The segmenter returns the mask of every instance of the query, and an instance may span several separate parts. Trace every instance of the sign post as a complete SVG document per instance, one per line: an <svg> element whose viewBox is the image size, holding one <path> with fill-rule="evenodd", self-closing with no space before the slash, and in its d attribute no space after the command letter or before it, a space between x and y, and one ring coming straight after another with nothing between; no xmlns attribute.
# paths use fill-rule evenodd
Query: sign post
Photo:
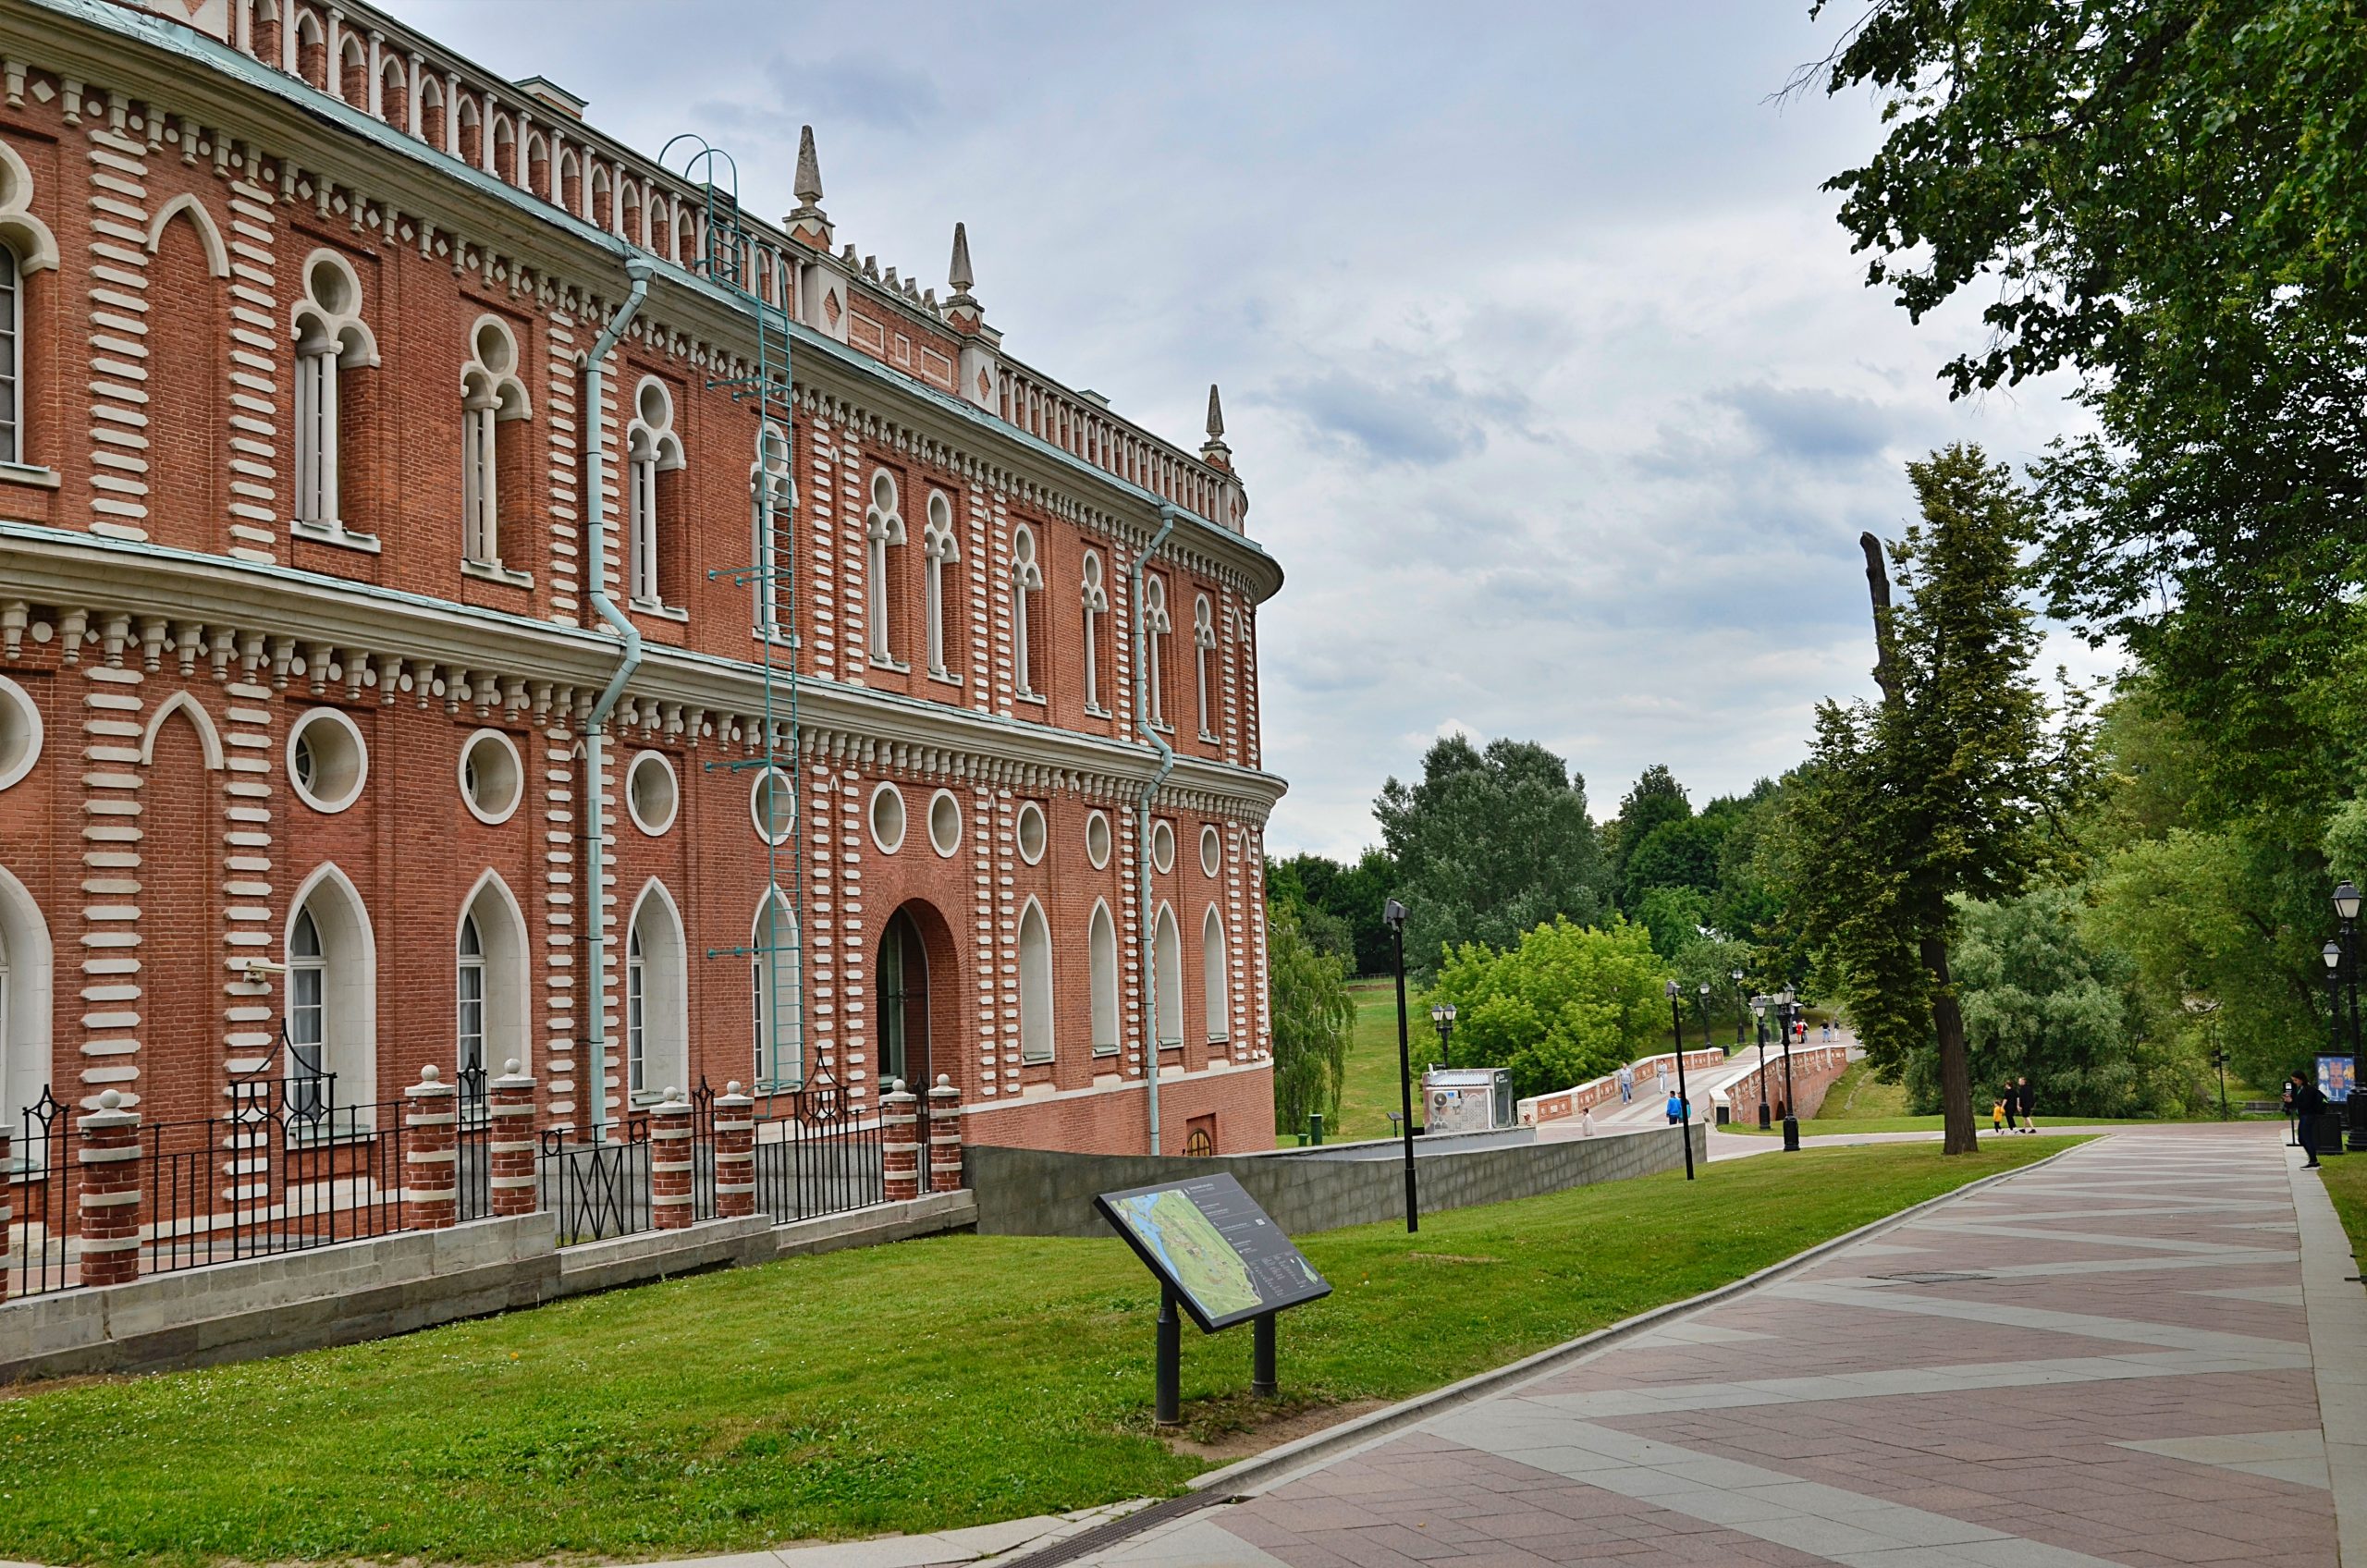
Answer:
<svg viewBox="0 0 2367 1568"><path fill-rule="evenodd" d="M1278 1312L1328 1296L1331 1288L1232 1175L1219 1174L1098 1195L1094 1206L1161 1283L1161 1305L1158 1322L1154 1413L1157 1425L1172 1427L1180 1423L1181 1307L1206 1334L1248 1322L1253 1325L1252 1385L1255 1394L1271 1398L1277 1390L1276 1321Z"/></svg>

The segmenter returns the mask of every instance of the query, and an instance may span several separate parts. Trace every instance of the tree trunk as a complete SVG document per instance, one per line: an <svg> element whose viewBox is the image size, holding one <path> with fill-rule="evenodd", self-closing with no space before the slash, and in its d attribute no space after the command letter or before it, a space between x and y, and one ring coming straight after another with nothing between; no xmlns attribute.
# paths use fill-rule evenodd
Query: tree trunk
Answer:
<svg viewBox="0 0 2367 1568"><path fill-rule="evenodd" d="M1921 943L1921 957L1933 983L1932 1019L1937 1041L1944 1129L1944 1153L1948 1155L1975 1153L1977 1144L1963 1017L1960 1006L1951 988L1947 944L1944 937L1926 937Z"/></svg>
<svg viewBox="0 0 2367 1568"><path fill-rule="evenodd" d="M1861 533L1859 543L1865 559L1878 655L1872 672L1883 694L1884 705L1895 715L1903 707L1904 696L1897 670L1891 590L1880 539L1870 533Z"/></svg>

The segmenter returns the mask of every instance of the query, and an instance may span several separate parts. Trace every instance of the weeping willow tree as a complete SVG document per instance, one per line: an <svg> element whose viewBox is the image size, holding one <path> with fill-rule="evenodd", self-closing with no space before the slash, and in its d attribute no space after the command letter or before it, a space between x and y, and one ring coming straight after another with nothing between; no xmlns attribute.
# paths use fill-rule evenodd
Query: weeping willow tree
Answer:
<svg viewBox="0 0 2367 1568"><path fill-rule="evenodd" d="M1346 988L1345 966L1338 957L1318 950L1306 938L1292 908L1281 902L1268 903L1268 959L1277 1126L1287 1131L1304 1127L1309 1113L1320 1110L1331 1121L1338 1112L1355 1014L1354 1002Z"/></svg>

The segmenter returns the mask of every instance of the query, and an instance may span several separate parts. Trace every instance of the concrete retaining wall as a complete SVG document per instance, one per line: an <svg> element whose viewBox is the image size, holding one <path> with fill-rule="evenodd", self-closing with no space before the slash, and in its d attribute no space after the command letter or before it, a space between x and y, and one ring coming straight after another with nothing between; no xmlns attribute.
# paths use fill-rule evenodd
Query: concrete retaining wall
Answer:
<svg viewBox="0 0 2367 1568"><path fill-rule="evenodd" d="M649 1232L563 1249L557 1248L553 1215L544 1212L159 1274L124 1285L67 1291L0 1304L0 1383L79 1373L156 1370L202 1366L368 1340L649 1280L969 1228L976 1209L964 1190L780 1225L763 1218L708 1221L679 1231Z"/></svg>
<svg viewBox="0 0 2367 1568"><path fill-rule="evenodd" d="M1105 1236L1109 1229L1091 1207L1095 1194L1222 1171L1233 1175L1284 1231L1298 1233L1404 1218L1402 1166L1389 1158L1302 1158L1297 1153L1204 1158L1087 1155L974 1145L966 1151L980 1234ZM1661 1127L1588 1138L1434 1153L1417 1159L1420 1201L1424 1213L1498 1202L1677 1168L1684 1159L1676 1128ZM1691 1129L1698 1158L1706 1158L1706 1127L1697 1121Z"/></svg>

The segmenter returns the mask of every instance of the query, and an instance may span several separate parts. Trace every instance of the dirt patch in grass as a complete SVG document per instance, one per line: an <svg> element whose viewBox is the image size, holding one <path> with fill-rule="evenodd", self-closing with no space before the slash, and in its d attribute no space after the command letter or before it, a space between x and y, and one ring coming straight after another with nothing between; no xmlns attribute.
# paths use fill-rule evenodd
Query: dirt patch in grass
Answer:
<svg viewBox="0 0 2367 1568"><path fill-rule="evenodd" d="M1165 1439L1171 1452L1220 1465L1245 1459L1385 1407L1391 1402L1364 1398L1346 1402L1275 1400L1259 1402L1242 1395L1226 1399L1195 1402L1205 1409L1185 1408L1184 1431Z"/></svg>

